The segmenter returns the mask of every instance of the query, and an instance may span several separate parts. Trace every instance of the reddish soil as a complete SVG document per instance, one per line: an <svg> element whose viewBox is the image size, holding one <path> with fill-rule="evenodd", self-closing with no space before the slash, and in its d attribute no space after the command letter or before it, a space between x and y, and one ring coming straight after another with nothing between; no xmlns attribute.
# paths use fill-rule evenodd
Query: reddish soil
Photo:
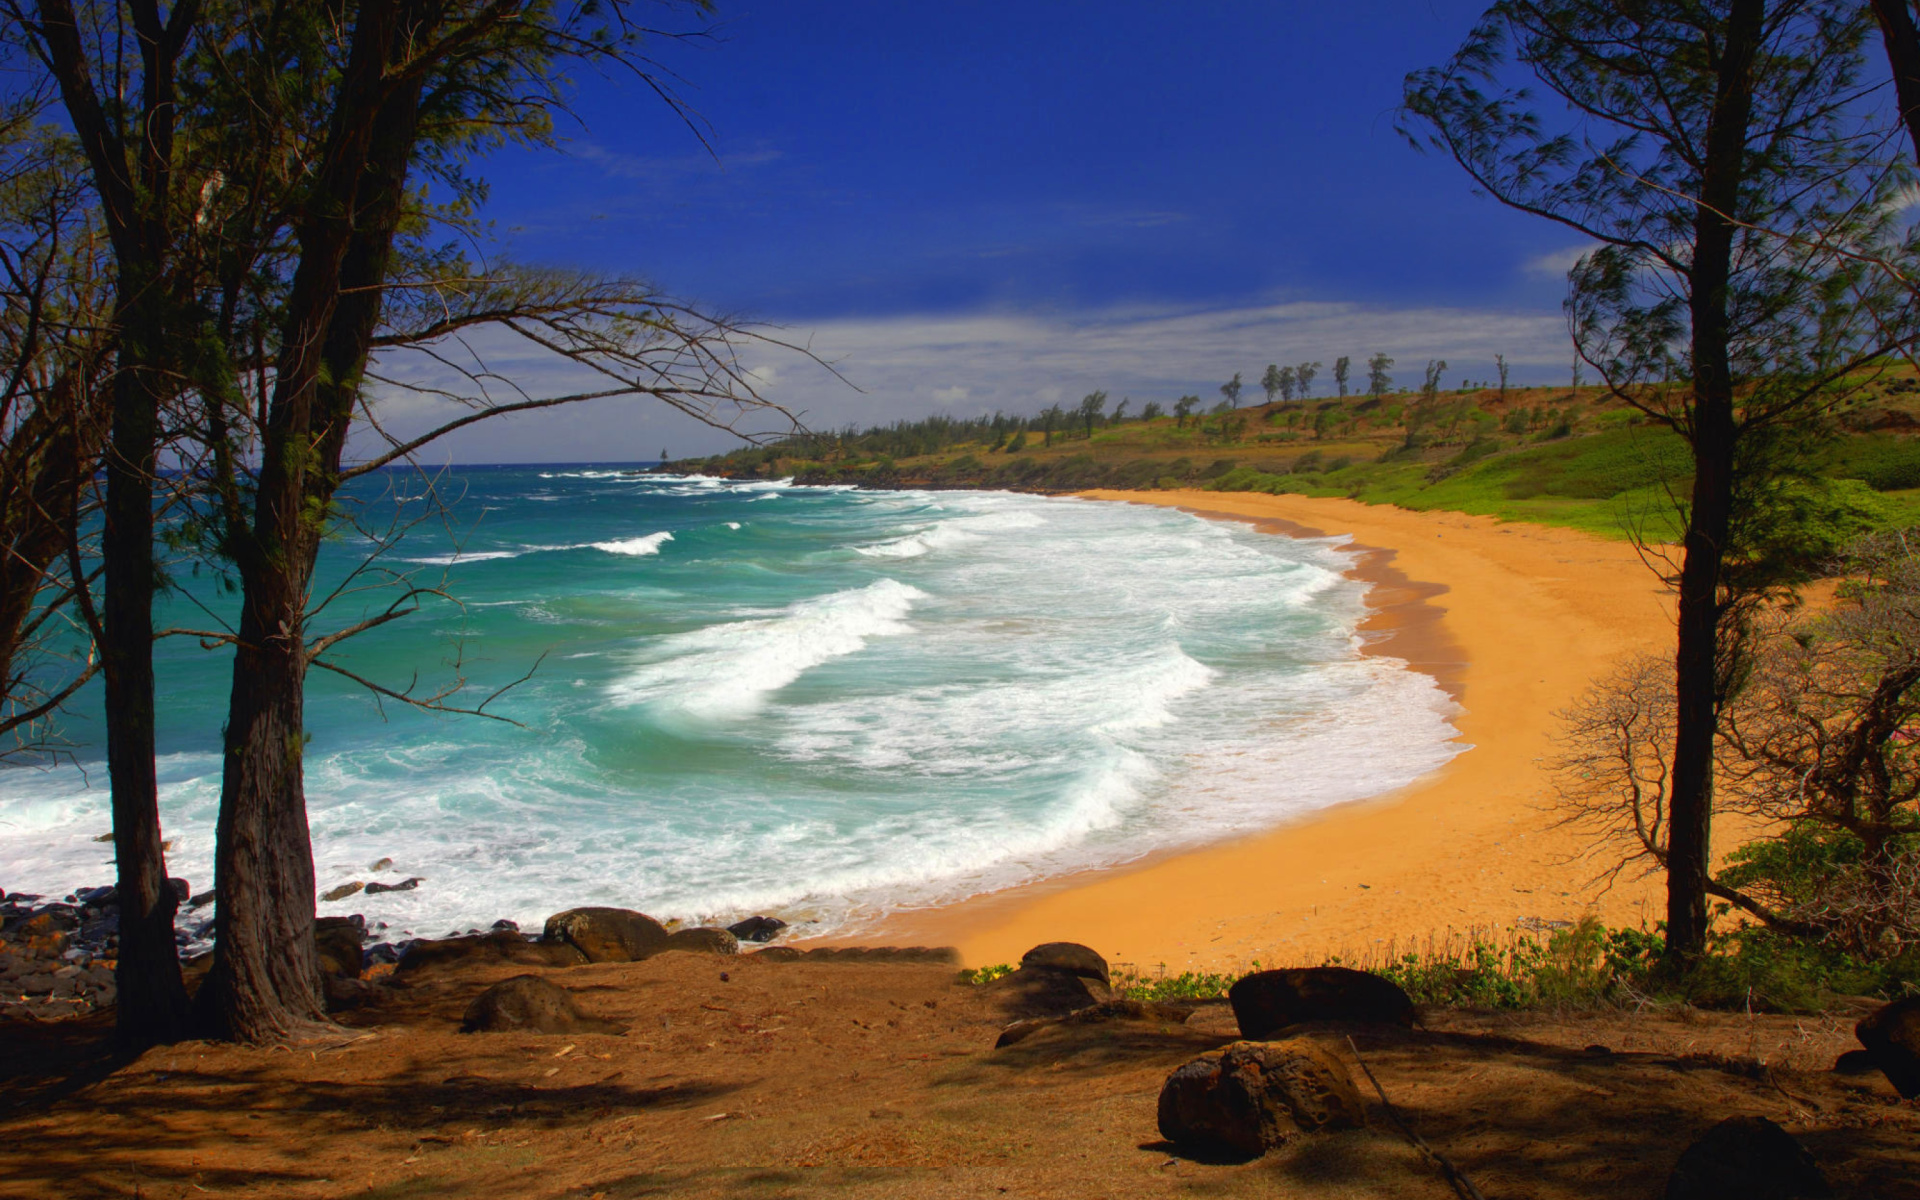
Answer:
<svg viewBox="0 0 1920 1200"><path fill-rule="evenodd" d="M263 1050L194 1042L113 1062L100 1018L0 1028L0 1197L502 1197L811 1196L935 1197L1262 1196L1445 1197L1453 1193L1375 1105L1370 1131L1308 1137L1253 1163L1201 1163L1172 1152L1155 1131L1156 1093L1171 1068L1235 1036L1224 1005L1202 1007L1185 1026L1128 1024L1049 1030L1002 1051L991 1047L1008 1014L1000 993L958 982L950 967L765 961L674 953L647 961L542 971L575 992L585 1012L629 1026L626 1035L459 1034L455 1027L471 996L523 968L464 966L413 981L376 1007L345 1014L337 1038ZM1816 1018L1611 1010L1576 1014L1433 1012L1421 1031L1354 1031L1360 1053L1411 1127L1464 1170L1488 1197L1642 1198L1659 1194L1670 1166L1691 1138L1729 1114L1766 1115L1808 1145L1844 1197L1920 1198L1920 1105L1902 1101L1879 1075L1845 1076L1828 1069L1851 1042L1852 1013ZM1341 1029L1314 1033L1352 1061Z"/></svg>

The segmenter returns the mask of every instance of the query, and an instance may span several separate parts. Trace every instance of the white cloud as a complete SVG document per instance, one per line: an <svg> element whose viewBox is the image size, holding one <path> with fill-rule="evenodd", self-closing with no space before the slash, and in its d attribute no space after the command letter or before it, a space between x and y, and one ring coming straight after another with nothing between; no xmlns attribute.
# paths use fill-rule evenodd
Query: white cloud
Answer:
<svg viewBox="0 0 1920 1200"><path fill-rule="evenodd" d="M1196 392L1208 400L1235 371L1256 382L1267 363L1322 362L1316 392L1332 395L1334 358L1349 354L1355 383L1365 379L1365 358L1381 350L1398 360L1393 373L1402 384L1415 381L1428 358L1446 358L1450 377L1491 378L1494 354L1505 354L1517 380L1561 378L1570 352L1562 316L1437 307L1389 310L1351 304L1298 302L1223 309L1128 308L1077 314L986 313L845 319L789 326L775 332L782 340L807 347L833 368L830 372L797 354L764 347L750 351L747 365L766 398L790 408L814 429L880 423L937 412L1028 412L1099 389L1140 402ZM650 402L614 401L482 424L455 436L442 452L458 462L651 459L666 442L677 456L723 449L730 440ZM563 387L580 377L523 348L492 344L484 349L490 369L532 392ZM434 407L413 401L381 409L393 427L422 426Z"/></svg>
<svg viewBox="0 0 1920 1200"><path fill-rule="evenodd" d="M1523 270L1529 274L1563 279L1583 255L1595 248L1593 244L1584 244L1548 252L1529 259L1523 265Z"/></svg>

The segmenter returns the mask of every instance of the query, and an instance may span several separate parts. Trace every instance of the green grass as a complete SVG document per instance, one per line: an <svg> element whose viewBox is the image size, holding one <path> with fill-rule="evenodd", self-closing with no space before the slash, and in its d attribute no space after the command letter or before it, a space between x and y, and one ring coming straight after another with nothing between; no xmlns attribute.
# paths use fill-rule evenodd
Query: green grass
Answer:
<svg viewBox="0 0 1920 1200"><path fill-rule="evenodd" d="M1394 981L1419 1005L1490 1009L1530 1009L1648 1002L1683 1003L1705 1008L1793 1012L1823 1012L1839 997L1860 995L1887 998L1920 993L1920 954L1874 963L1853 958L1818 943L1788 937L1744 924L1715 931L1703 962L1683 977L1669 979L1658 972L1664 943L1658 930L1607 927L1591 916L1564 928L1539 932L1524 931L1449 933L1404 944L1389 942L1357 955L1335 955L1323 963L1366 970ZM1163 966L1155 973L1117 972L1111 981L1115 994L1142 1002L1223 999L1241 975L1199 971L1167 974ZM1005 964L966 973L971 982L986 983L1012 972Z"/></svg>
<svg viewBox="0 0 1920 1200"><path fill-rule="evenodd" d="M1679 533L1673 497L1689 483L1690 457L1682 438L1593 390L1531 389L1503 406L1492 392L1442 396L1447 419L1426 429L1443 434L1446 442L1408 450L1400 416L1414 398L1397 394L1377 403L1361 397L1239 410L1226 423L1210 416L1178 425L1170 418L1057 433L1051 448L1032 430L1017 453L981 440L950 440L940 451L897 458L861 446L836 452L831 462L781 455L776 446L708 461L709 469L798 475L804 482L851 482L879 486L959 486L1062 492L1101 488L1142 490L1188 488L1347 498L1419 511L1447 510L1577 530L1612 539L1674 540ZM1875 524L1902 525L1920 522L1920 438L1908 434L1916 415L1912 402L1885 390L1880 409L1863 408L1853 416L1899 430L1842 433L1811 466L1817 478L1861 481L1879 494ZM1319 436L1312 432L1313 418L1325 409L1337 420Z"/></svg>

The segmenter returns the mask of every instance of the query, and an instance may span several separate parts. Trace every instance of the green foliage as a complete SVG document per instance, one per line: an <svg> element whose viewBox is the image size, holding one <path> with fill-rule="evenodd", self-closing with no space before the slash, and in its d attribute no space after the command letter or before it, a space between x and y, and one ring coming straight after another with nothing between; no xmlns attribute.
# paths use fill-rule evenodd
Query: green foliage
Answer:
<svg viewBox="0 0 1920 1200"><path fill-rule="evenodd" d="M1210 1000L1223 998L1239 976L1219 973L1186 971L1176 975L1166 975L1163 963L1158 974L1149 977L1137 973L1116 975L1112 980L1113 990L1123 998L1147 1002L1190 1000Z"/></svg>
<svg viewBox="0 0 1920 1200"><path fill-rule="evenodd" d="M963 971L961 975L963 982L975 985L987 984L1012 974L1016 969L1013 965L1002 963Z"/></svg>
<svg viewBox="0 0 1920 1200"><path fill-rule="evenodd" d="M1865 434L1839 439L1825 449L1817 466L1822 475L1860 480L1877 492L1883 492L1920 487L1920 439L1882 434Z"/></svg>

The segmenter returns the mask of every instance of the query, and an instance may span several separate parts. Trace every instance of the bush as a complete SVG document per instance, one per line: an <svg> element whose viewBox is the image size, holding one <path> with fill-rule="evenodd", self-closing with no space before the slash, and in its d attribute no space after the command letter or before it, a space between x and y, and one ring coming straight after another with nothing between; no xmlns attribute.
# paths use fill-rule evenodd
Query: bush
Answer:
<svg viewBox="0 0 1920 1200"><path fill-rule="evenodd" d="M1189 971L1171 976L1166 975L1162 964L1160 974L1150 977L1134 973L1115 976L1112 981L1113 990L1124 998L1148 1002L1184 1000L1210 1000L1223 998L1239 976L1218 973Z"/></svg>

